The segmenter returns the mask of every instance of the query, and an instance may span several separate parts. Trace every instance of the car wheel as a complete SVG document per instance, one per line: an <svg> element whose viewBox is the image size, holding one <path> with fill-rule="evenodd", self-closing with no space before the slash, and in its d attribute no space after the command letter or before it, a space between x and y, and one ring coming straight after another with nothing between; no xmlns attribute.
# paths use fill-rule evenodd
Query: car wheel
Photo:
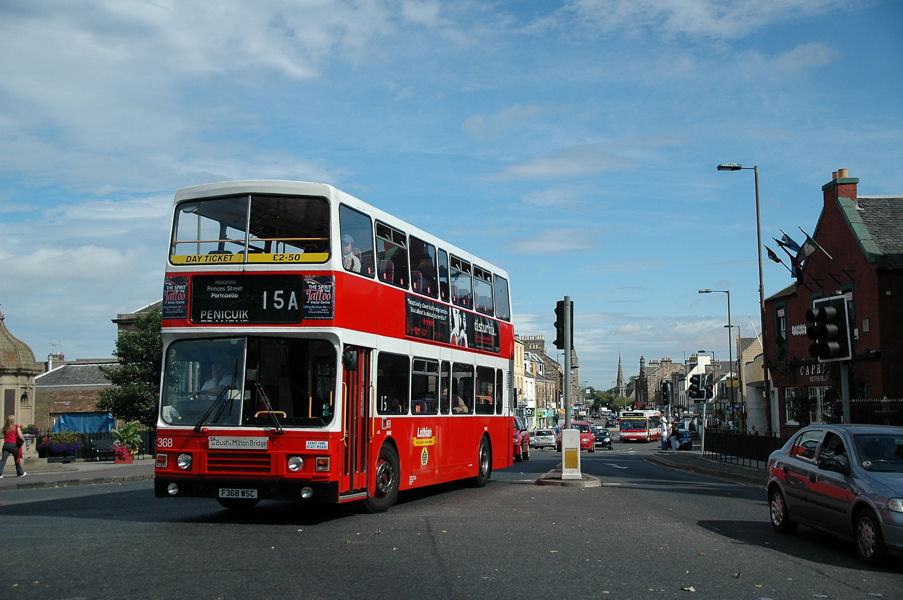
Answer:
<svg viewBox="0 0 903 600"><path fill-rule="evenodd" d="M375 466L375 482L372 496L362 501L366 510L371 513L384 512L396 502L399 489L399 461L397 453L391 445L385 443L381 448Z"/></svg>
<svg viewBox="0 0 903 600"><path fill-rule="evenodd" d="M478 475L473 480L474 487L481 487L485 486L491 476L492 463L491 456L491 452L489 442L485 436L481 440L478 452Z"/></svg>
<svg viewBox="0 0 903 600"><path fill-rule="evenodd" d="M886 549L878 520L871 510L863 509L855 516L855 544L858 557L864 562L871 565L878 565L883 563L886 557Z"/></svg>
<svg viewBox="0 0 903 600"><path fill-rule="evenodd" d="M779 489L775 488L769 494L769 503L771 523L776 532L788 534L793 533L797 527L797 523L791 520L786 505L785 499L782 493Z"/></svg>

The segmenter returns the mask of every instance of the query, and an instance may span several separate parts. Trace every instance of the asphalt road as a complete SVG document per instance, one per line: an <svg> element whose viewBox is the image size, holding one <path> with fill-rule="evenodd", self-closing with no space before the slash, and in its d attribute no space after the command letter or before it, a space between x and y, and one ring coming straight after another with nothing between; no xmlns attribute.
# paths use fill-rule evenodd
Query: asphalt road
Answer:
<svg viewBox="0 0 903 600"><path fill-rule="evenodd" d="M646 461L652 446L615 444L615 450L582 455L584 471L602 478L601 487L579 488L532 485L538 475L555 467L559 456L551 451L532 452L531 460L494 474L489 485L480 489L454 484L403 494L395 507L383 514L365 514L350 506L302 507L293 503L265 502L249 513L226 512L215 501L154 499L150 481L3 492L0 513L8 551L0 575L0 598L393 598L607 598L755 598L900 598L901 571L862 567L848 545L802 527L795 536L780 536L771 531L762 489L670 469Z"/></svg>

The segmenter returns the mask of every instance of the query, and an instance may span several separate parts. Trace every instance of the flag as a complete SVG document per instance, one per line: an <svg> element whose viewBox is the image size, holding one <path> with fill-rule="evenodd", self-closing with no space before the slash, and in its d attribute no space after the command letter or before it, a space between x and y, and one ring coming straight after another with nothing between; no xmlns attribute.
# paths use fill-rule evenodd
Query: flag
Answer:
<svg viewBox="0 0 903 600"><path fill-rule="evenodd" d="M791 250L792 252L797 253L800 251L801 247L782 230L780 230L783 235L780 241L775 238L772 238L783 248L785 247Z"/></svg>
<svg viewBox="0 0 903 600"><path fill-rule="evenodd" d="M800 253L804 255L807 259L811 254L817 250L821 250L829 259L833 260L833 257L800 227L800 229L806 237L806 240L803 244Z"/></svg>
<svg viewBox="0 0 903 600"><path fill-rule="evenodd" d="M763 244L766 250L769 259L777 263L781 264L790 271L791 275L795 277L796 275L796 270L795 265L793 269L792 269L785 264L777 255L773 250Z"/></svg>
<svg viewBox="0 0 903 600"><path fill-rule="evenodd" d="M803 245L800 249L800 252L806 257L808 257L820 247L814 240L807 235L807 238Z"/></svg>

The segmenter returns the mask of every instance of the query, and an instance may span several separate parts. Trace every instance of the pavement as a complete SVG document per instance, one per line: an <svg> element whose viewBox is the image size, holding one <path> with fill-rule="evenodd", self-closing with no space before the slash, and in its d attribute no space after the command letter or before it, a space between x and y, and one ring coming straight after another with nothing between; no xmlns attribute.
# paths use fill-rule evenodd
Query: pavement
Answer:
<svg viewBox="0 0 903 600"><path fill-rule="evenodd" d="M152 456L140 455L130 464L116 464L111 461L100 461L96 462L76 461L68 463L50 462L43 458L26 458L22 464L26 473L25 477L18 477L12 459L8 460L0 480L0 491L19 490L46 487L60 487L145 480L153 479L154 469L154 460Z"/></svg>
<svg viewBox="0 0 903 600"><path fill-rule="evenodd" d="M16 477L14 464L8 459L0 484L0 491L29 489L45 487L60 487L145 480L154 479L154 457L141 455L132 464L118 464L108 461L93 462L79 461L67 463L49 462L45 459L25 459L24 466L27 476ZM704 455L698 451L659 451L648 456L647 460L666 467L728 480L738 483L762 487L767 479L765 470L718 460L714 455ZM581 479L561 479L561 465L536 479L536 485L555 485L569 487L598 487L605 484L601 478L583 473Z"/></svg>

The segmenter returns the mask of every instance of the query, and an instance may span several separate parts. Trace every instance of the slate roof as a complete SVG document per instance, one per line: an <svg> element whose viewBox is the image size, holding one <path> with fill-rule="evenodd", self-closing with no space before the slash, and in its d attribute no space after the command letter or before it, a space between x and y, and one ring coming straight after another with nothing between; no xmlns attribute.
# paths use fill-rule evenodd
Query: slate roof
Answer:
<svg viewBox="0 0 903 600"><path fill-rule="evenodd" d="M101 366L108 368L118 368L118 362L114 360L110 362L103 361L84 363L65 364L35 378L35 384L36 388L59 387L88 386L108 386L112 385L100 369Z"/></svg>
<svg viewBox="0 0 903 600"><path fill-rule="evenodd" d="M879 268L896 269L903 269L903 197L879 196L860 196L855 204L841 203L850 223L870 261L876 262Z"/></svg>

